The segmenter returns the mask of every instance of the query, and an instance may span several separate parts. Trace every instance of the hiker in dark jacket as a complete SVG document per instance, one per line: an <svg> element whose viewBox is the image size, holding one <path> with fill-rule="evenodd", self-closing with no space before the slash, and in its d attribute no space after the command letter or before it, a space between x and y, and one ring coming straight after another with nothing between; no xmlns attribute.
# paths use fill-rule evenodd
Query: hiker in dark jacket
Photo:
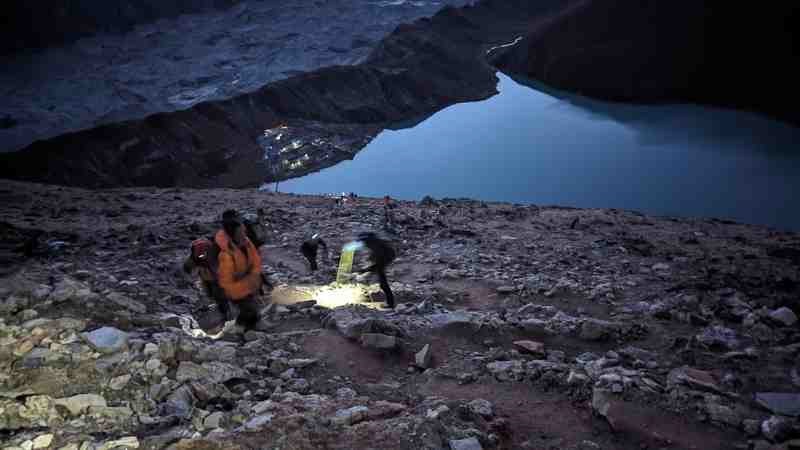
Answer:
<svg viewBox="0 0 800 450"><path fill-rule="evenodd" d="M327 245L317 233L312 238L303 242L300 248L300 250L304 257L308 260L311 272L318 270L317 259L318 248L322 247L327 254Z"/></svg>
<svg viewBox="0 0 800 450"><path fill-rule="evenodd" d="M381 289L385 295L387 304L390 309L395 307L394 297L389 285L385 271L388 266L395 258L396 254L394 249L384 240L380 238L373 232L361 233L358 238L369 251L369 257L372 264L359 272L363 273L372 272L378 276Z"/></svg>

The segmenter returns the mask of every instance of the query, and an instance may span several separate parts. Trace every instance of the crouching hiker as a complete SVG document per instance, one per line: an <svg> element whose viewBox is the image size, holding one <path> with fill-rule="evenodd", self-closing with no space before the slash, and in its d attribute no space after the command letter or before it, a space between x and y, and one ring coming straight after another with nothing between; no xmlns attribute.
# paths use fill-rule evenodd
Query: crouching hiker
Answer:
<svg viewBox="0 0 800 450"><path fill-rule="evenodd" d="M303 255L309 262L310 271L313 272L318 269L317 260L317 255L319 247L323 248L325 253L323 254L327 255L327 245L324 240L322 240L319 234L314 234L311 238L303 242L300 248L300 250Z"/></svg>
<svg viewBox="0 0 800 450"><path fill-rule="evenodd" d="M393 309L395 306L394 297L389 285L386 274L386 269L396 257L396 251L385 241L372 232L361 233L358 238L369 251L369 257L372 264L368 267L360 271L360 273L372 272L378 276L380 287L386 298L387 306Z"/></svg>

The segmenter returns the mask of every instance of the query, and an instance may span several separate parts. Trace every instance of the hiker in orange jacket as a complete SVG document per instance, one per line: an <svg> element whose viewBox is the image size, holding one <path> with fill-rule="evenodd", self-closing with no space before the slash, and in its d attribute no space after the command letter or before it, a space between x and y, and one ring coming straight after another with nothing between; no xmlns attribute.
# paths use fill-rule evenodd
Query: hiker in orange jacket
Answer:
<svg viewBox="0 0 800 450"><path fill-rule="evenodd" d="M190 255L184 260L183 269L188 275L196 271L200 278L204 290L209 298L215 301L218 310L222 317L223 321L229 320L230 316L229 302L219 285L217 278L219 248L214 243L212 238L200 238L193 241L191 245Z"/></svg>
<svg viewBox="0 0 800 450"><path fill-rule="evenodd" d="M218 231L213 239L219 248L217 278L220 287L228 299L238 306L240 312L236 320L236 324L248 329L254 329L259 321L259 304L257 296L261 289L262 279L261 257L259 251L246 235L246 230L238 213L234 210L228 210L223 213L222 220L223 229Z"/></svg>

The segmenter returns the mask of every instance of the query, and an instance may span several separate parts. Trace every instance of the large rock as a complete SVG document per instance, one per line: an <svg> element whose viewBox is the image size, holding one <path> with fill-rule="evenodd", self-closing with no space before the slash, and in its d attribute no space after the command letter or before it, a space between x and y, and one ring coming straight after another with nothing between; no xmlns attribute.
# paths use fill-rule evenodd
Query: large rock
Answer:
<svg viewBox="0 0 800 450"><path fill-rule="evenodd" d="M338 330L341 334L350 339L358 339L362 334L369 333L377 333L395 335L401 334L398 327L382 319L375 317L375 312L368 308L358 305L351 305L349 306L337 308L328 315L323 321L323 325L328 328L332 328Z"/></svg>
<svg viewBox="0 0 800 450"><path fill-rule="evenodd" d="M613 404L615 400L614 394L608 390L595 388L593 389L592 402L592 408L595 412L597 414L605 418L613 429L616 427L616 422L611 413Z"/></svg>
<svg viewBox="0 0 800 450"><path fill-rule="evenodd" d="M87 411L91 406L107 406L105 398L103 396L95 394L80 394L71 397L63 398L54 400L54 404L66 408L72 416L77 416Z"/></svg>
<svg viewBox="0 0 800 450"><path fill-rule="evenodd" d="M175 375L175 379L181 382L197 380L208 380L212 374L204 367L191 361L182 361L179 366Z"/></svg>
<svg viewBox="0 0 800 450"><path fill-rule="evenodd" d="M136 449L140 447L140 443L137 437L133 436L127 436L114 440L106 442L97 449L100 450L105 450Z"/></svg>
<svg viewBox="0 0 800 450"><path fill-rule="evenodd" d="M260 431L267 427L271 423L273 418L273 414L264 414L262 415L256 416L248 420L244 425L244 430L251 432Z"/></svg>
<svg viewBox="0 0 800 450"><path fill-rule="evenodd" d="M771 441L776 442L782 442L798 435L798 426L796 422L790 418L779 416L771 416L771 417L763 421L761 427L762 434Z"/></svg>
<svg viewBox="0 0 800 450"><path fill-rule="evenodd" d="M700 333L695 336L697 341L701 344L713 350L729 351L737 348L741 345L735 331L729 328L721 326L712 326L706 328Z"/></svg>
<svg viewBox="0 0 800 450"><path fill-rule="evenodd" d="M451 450L484 450L480 443L476 438L472 437L467 439L451 440L449 442L449 446Z"/></svg>
<svg viewBox="0 0 800 450"><path fill-rule="evenodd" d="M681 367L671 370L667 377L667 381L669 386L685 385L694 390L707 391L707 392L718 393L722 392L715 377L709 372L687 367Z"/></svg>
<svg viewBox="0 0 800 450"><path fill-rule="evenodd" d="M786 307L782 307L769 313L770 319L785 326L793 326L798 322L798 318L794 312L790 309Z"/></svg>
<svg viewBox="0 0 800 450"><path fill-rule="evenodd" d="M366 333L361 335L360 341L363 346L369 348L383 350L391 350L398 347L398 341L396 337L377 333Z"/></svg>
<svg viewBox="0 0 800 450"><path fill-rule="evenodd" d="M216 361L205 363L201 366L210 374L208 381L215 383L224 383L234 379L247 379L249 375L245 370L240 367L227 363Z"/></svg>
<svg viewBox="0 0 800 450"><path fill-rule="evenodd" d="M164 413L168 415L173 415L177 417L186 419L191 417L194 406L197 401L197 399L189 386L184 385L177 389L168 396L164 406Z"/></svg>
<svg viewBox="0 0 800 450"><path fill-rule="evenodd" d="M731 427L739 427L745 418L737 409L714 401L709 401L705 404L705 408L712 422L727 425Z"/></svg>
<svg viewBox="0 0 800 450"><path fill-rule="evenodd" d="M60 415L57 411L51 397L35 395L26 398L24 404L13 400L0 400L0 431L5 430L15 430L27 428L42 427L56 427L62 424L62 420Z"/></svg>
<svg viewBox="0 0 800 450"><path fill-rule="evenodd" d="M430 344L426 344L420 351L415 354L415 362L416 366L423 369L427 369L430 365L432 357L432 354Z"/></svg>
<svg viewBox="0 0 800 450"><path fill-rule="evenodd" d="M606 340L613 336L613 335L619 328L619 324L597 319L587 319L581 324L580 333L580 338L585 340L596 341Z"/></svg>
<svg viewBox="0 0 800 450"><path fill-rule="evenodd" d="M101 353L114 353L126 349L128 341L128 334L116 328L110 327L103 327L92 331L80 334L92 348Z"/></svg>
<svg viewBox="0 0 800 450"><path fill-rule="evenodd" d="M337 411L332 419L333 423L341 425L353 425L367 419L369 410L366 406L355 406L353 407Z"/></svg>
<svg viewBox="0 0 800 450"><path fill-rule="evenodd" d="M520 360L513 360L511 361L497 361L489 363L486 366L490 373L496 377L499 381L507 381L513 378L518 378L525 375L524 361Z"/></svg>
<svg viewBox="0 0 800 450"><path fill-rule="evenodd" d="M514 346L518 348L522 353L530 354L534 356L543 358L546 356L545 347L543 343L534 341L524 340L513 342Z"/></svg>
<svg viewBox="0 0 800 450"><path fill-rule="evenodd" d="M475 415L479 416L485 419L491 419L494 415L494 411L492 403L487 400L483 399L477 399L470 401L467 405L468 410Z"/></svg>
<svg viewBox="0 0 800 450"><path fill-rule="evenodd" d="M85 300L92 296L92 292L86 285L71 278L64 278L55 285L48 298L55 303L61 303L70 300L76 300L78 301Z"/></svg>
<svg viewBox="0 0 800 450"><path fill-rule="evenodd" d="M134 312L140 314L144 314L148 311L145 305L126 296L122 294L114 292L110 294L106 297L106 300L116 305Z"/></svg>
<svg viewBox="0 0 800 450"><path fill-rule="evenodd" d="M780 415L796 417L800 416L800 394L794 393L756 393L755 398L757 403L773 413Z"/></svg>

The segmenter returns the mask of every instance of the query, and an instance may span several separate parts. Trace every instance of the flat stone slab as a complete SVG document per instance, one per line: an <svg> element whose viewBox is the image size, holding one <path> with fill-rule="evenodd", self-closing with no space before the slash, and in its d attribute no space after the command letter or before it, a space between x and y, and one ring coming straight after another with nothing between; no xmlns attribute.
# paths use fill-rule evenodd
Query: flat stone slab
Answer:
<svg viewBox="0 0 800 450"><path fill-rule="evenodd" d="M756 402L763 407L776 414L794 417L800 417L800 394L796 393L756 393L755 398Z"/></svg>
<svg viewBox="0 0 800 450"><path fill-rule="evenodd" d="M472 437L467 439L453 440L449 441L449 445L451 450L484 450L480 443L476 438Z"/></svg>
<svg viewBox="0 0 800 450"><path fill-rule="evenodd" d="M90 332L82 333L81 336L87 341L89 345L97 351L103 353L113 353L127 348L128 338L128 334L118 329L111 327L103 327Z"/></svg>
<svg viewBox="0 0 800 450"><path fill-rule="evenodd" d="M524 353L542 357L546 356L545 348L544 344L540 342L525 340L522 340L513 342L514 346L519 350Z"/></svg>

